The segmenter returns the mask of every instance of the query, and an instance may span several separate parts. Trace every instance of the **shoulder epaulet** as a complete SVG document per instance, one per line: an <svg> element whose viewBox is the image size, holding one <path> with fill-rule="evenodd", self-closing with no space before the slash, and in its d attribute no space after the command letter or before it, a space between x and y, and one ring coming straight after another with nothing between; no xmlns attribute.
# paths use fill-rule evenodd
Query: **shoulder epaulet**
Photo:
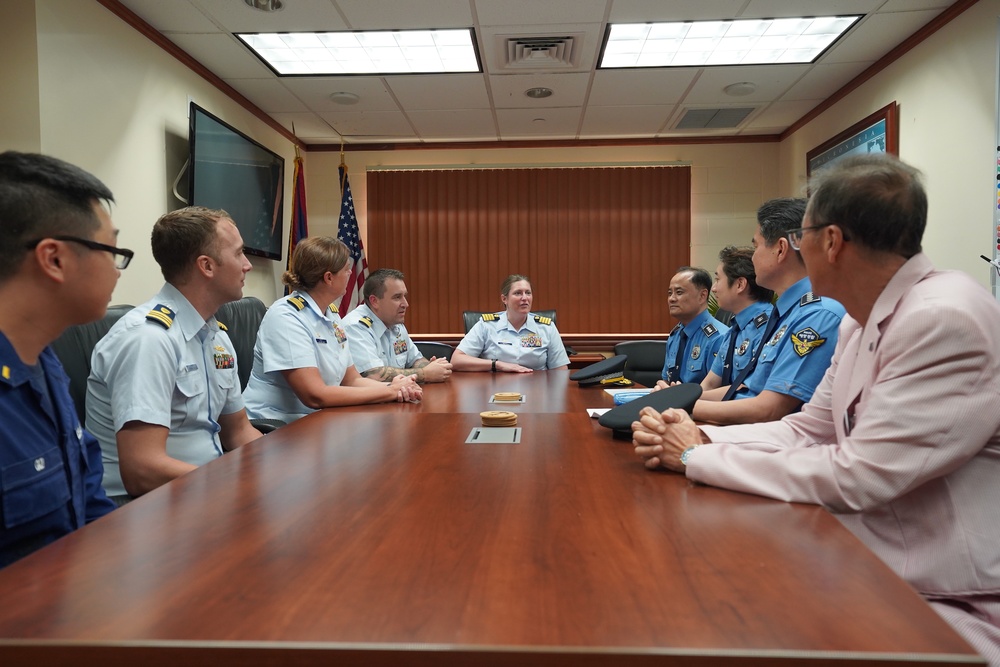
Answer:
<svg viewBox="0 0 1000 667"><path fill-rule="evenodd" d="M821 301L821 297L815 295L810 291L803 295L803 296L800 300L800 307Z"/></svg>
<svg viewBox="0 0 1000 667"><path fill-rule="evenodd" d="M718 333L718 329L711 323L707 323L701 328L706 337L710 337Z"/></svg>
<svg viewBox="0 0 1000 667"><path fill-rule="evenodd" d="M333 314L338 314L339 316L339 310L336 304L332 303L329 306L329 308Z"/></svg>
<svg viewBox="0 0 1000 667"><path fill-rule="evenodd" d="M552 319L545 316L535 315L534 320L538 323L544 325L552 325Z"/></svg>
<svg viewBox="0 0 1000 667"><path fill-rule="evenodd" d="M499 314L495 313L483 313L481 319L488 322L491 321L495 321L499 319Z"/></svg>
<svg viewBox="0 0 1000 667"><path fill-rule="evenodd" d="M154 322L168 329L172 326L176 313L167 306L158 303L146 316L146 321Z"/></svg>
<svg viewBox="0 0 1000 667"><path fill-rule="evenodd" d="M289 296L285 301L297 310L300 311L304 309L306 305L306 302L304 298L296 296Z"/></svg>
<svg viewBox="0 0 1000 667"><path fill-rule="evenodd" d="M216 320L218 327L221 331L228 332L228 327L222 323L223 322Z"/></svg>
<svg viewBox="0 0 1000 667"><path fill-rule="evenodd" d="M359 318L359 322L365 325L366 327L371 328L373 325L373 321L371 317L367 316L363 316Z"/></svg>
<svg viewBox="0 0 1000 667"><path fill-rule="evenodd" d="M765 324L769 319L769 312L763 311L755 317L753 321L756 327L759 328Z"/></svg>

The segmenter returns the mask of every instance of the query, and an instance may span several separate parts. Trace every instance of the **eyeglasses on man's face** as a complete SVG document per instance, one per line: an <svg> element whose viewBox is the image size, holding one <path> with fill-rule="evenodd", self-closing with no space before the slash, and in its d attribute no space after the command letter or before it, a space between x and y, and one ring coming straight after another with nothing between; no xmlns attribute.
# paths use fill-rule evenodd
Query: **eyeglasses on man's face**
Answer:
<svg viewBox="0 0 1000 667"><path fill-rule="evenodd" d="M82 245L92 250L103 251L111 253L115 260L115 265L118 270L126 269L134 255L132 250L116 247L91 240L69 235L57 235L39 239L26 243L25 248L32 249L36 247L47 238L54 240L72 242Z"/></svg>
<svg viewBox="0 0 1000 667"><path fill-rule="evenodd" d="M787 239L793 249L797 251L800 250L800 245L805 232L816 230L837 224L832 222L828 222L808 227L803 227L791 230L785 234Z"/></svg>

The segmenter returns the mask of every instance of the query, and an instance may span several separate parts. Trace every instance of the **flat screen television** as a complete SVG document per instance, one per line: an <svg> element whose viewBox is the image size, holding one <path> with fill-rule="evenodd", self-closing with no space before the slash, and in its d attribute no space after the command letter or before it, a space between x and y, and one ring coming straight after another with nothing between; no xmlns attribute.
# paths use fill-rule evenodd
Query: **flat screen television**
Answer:
<svg viewBox="0 0 1000 667"><path fill-rule="evenodd" d="M189 204L228 211L245 241L245 253L276 260L281 258L283 231L284 159L191 101L189 116L190 167L189 172Z"/></svg>

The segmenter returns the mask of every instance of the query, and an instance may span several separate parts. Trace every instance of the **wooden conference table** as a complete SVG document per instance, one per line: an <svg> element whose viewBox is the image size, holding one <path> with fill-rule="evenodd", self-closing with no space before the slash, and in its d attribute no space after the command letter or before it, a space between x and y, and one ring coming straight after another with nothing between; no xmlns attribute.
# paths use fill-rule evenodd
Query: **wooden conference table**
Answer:
<svg viewBox="0 0 1000 667"><path fill-rule="evenodd" d="M169 484L0 572L0 665L325 665L690 665L983 664L965 643L907 586L825 511L691 484L683 476L645 471L629 445L587 418L583 408L611 405L603 390L576 387L565 370L529 375L456 374L449 384L428 386L421 405L386 405L324 411L302 419ZM463 444L494 391L520 391L528 402L508 408L520 415L521 444Z"/></svg>

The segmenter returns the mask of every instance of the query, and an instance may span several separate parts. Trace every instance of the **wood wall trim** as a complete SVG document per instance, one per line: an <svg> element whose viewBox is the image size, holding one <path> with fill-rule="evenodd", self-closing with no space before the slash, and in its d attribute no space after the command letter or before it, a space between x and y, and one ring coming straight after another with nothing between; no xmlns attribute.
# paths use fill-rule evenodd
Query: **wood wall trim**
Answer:
<svg viewBox="0 0 1000 667"><path fill-rule="evenodd" d="M660 137L608 139L488 141L468 142L443 142L425 143L417 142L346 144L343 150L373 152L378 151L461 150L541 148L568 148L642 146L700 145L768 143L775 143L781 140L780 135L769 134L764 135L710 136ZM307 144L306 150L318 152L338 152L342 149L339 144Z"/></svg>
<svg viewBox="0 0 1000 667"><path fill-rule="evenodd" d="M858 88L974 5L979 0L959 0L872 65L806 114L779 135L779 140L783 141Z"/></svg>
<svg viewBox="0 0 1000 667"><path fill-rule="evenodd" d="M117 0L98 0L96 1L119 18L218 89L300 149L305 149L306 145L291 132L195 59L185 52L137 15Z"/></svg>

